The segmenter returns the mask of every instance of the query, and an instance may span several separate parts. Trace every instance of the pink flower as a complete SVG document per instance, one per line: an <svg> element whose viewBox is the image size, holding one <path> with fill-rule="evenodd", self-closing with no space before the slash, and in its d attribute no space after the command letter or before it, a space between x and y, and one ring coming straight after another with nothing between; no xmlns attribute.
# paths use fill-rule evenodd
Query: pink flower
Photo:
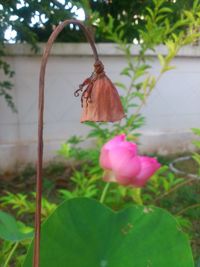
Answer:
<svg viewBox="0 0 200 267"><path fill-rule="evenodd" d="M139 172L135 177L133 181L134 186L139 187L140 187L144 186L150 177L159 169L161 165L158 162L156 158L153 158L145 156L140 156L139 159L141 164L141 168Z"/></svg>
<svg viewBox="0 0 200 267"><path fill-rule="evenodd" d="M136 187L140 187L144 186L147 181L155 172L160 166L160 165L155 158L146 157L137 155L137 146L135 143L129 142L125 140L125 136L126 135L122 134L115 137L109 141L102 147L100 157L100 166L105 170L104 175L104 180L110 182L116 182L123 185L131 185Z"/></svg>

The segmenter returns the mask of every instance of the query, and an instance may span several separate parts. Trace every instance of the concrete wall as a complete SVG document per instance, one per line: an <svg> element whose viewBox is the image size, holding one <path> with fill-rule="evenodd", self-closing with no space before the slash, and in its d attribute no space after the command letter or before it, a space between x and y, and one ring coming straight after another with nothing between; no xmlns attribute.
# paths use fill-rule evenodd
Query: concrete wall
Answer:
<svg viewBox="0 0 200 267"><path fill-rule="evenodd" d="M148 102L142 111L146 118L146 124L140 131L144 134L141 138L141 150L149 152L156 151L163 154L192 150L191 140L195 137L191 134L191 127L200 127L200 47L185 47L174 60L173 64L177 68L165 74L159 82L157 87L150 97ZM45 143L44 156L45 161L52 159L56 155L56 151L63 142L73 134L84 135L88 132L88 127L79 123L81 110L80 103L80 99L74 97L73 93L82 81L91 74L92 70L93 60L91 50L88 44L55 44L47 67L45 93L45 113L44 136ZM13 79L14 87L12 91L14 100L18 110L17 114L12 113L1 96L0 99L0 168L5 169L9 167L13 167L18 164L36 161L37 139L37 113L38 91L38 80L41 57L41 53L34 55L31 51L29 46L24 44L10 45L6 46L7 54L6 59L16 73ZM122 69L125 65L125 61L120 51L112 44L99 44L97 47L100 56L105 66L106 72L113 81L126 81L119 74ZM159 64L154 54L150 53L155 60L153 64L153 72L157 73L159 69ZM165 53L164 47L159 47L157 52ZM137 54L137 48L133 47L133 55ZM0 74L0 80L4 79ZM44 46L40 45L42 51Z"/></svg>

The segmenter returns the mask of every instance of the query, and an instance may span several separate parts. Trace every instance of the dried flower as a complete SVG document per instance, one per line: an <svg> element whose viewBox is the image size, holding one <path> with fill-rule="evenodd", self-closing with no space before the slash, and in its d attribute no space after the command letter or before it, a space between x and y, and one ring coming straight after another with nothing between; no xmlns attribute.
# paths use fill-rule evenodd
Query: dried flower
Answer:
<svg viewBox="0 0 200 267"><path fill-rule="evenodd" d="M81 99L83 110L81 120L81 122L91 121L100 122L112 122L120 120L125 116L123 108L117 91L115 87L111 81L106 75L104 71L104 67L101 61L97 61L94 65L95 70L91 77L87 79L80 85L78 90L75 92L75 96L78 96L80 91L83 91ZM87 86L85 90L83 88Z"/></svg>

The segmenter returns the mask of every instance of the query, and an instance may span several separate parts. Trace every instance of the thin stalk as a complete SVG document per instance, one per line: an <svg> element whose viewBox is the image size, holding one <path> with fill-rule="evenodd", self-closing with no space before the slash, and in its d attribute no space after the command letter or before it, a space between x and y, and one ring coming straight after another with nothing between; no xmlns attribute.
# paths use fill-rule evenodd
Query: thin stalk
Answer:
<svg viewBox="0 0 200 267"><path fill-rule="evenodd" d="M184 186L191 183L197 182L198 180L194 178L195 179L190 179L183 182L179 184L178 184L172 188L168 191L164 193L164 194L158 197L153 201L156 202L162 199L175 191Z"/></svg>
<svg viewBox="0 0 200 267"><path fill-rule="evenodd" d="M8 267L8 265L10 261L10 260L12 257L16 249L19 244L19 242L16 242L13 247L8 256L3 266L4 267Z"/></svg>
<svg viewBox="0 0 200 267"><path fill-rule="evenodd" d="M83 31L92 49L95 61L96 63L98 60L98 56L96 48L92 37L90 33L84 25L80 21L76 20L66 20L59 24L52 33L47 42L42 58L40 70L39 85L39 94L38 117L38 153L37 166L36 189L36 200L35 223L35 233L34 244L33 263L33 267L39 267L40 263L40 239L41 223L42 189L42 177L43 155L43 125L44 103L44 97L45 77L46 67L49 55L54 42L58 35L64 28L66 25L73 24L78 25Z"/></svg>
<svg viewBox="0 0 200 267"><path fill-rule="evenodd" d="M177 215L180 215L191 209L200 207L200 203L196 203L198 204L194 204L187 207L178 212Z"/></svg>
<svg viewBox="0 0 200 267"><path fill-rule="evenodd" d="M105 199L107 193L110 185L110 183L106 183L106 184L102 192L100 199L100 203L103 203Z"/></svg>
<svg viewBox="0 0 200 267"><path fill-rule="evenodd" d="M141 195L141 188L134 188L133 193L133 198L132 196L133 200L137 203L135 204L142 205L143 205L143 201Z"/></svg>

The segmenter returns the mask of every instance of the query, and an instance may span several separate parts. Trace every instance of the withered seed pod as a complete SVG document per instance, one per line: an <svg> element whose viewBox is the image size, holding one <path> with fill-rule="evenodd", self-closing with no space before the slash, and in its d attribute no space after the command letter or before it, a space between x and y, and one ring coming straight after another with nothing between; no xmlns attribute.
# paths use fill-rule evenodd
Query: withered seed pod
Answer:
<svg viewBox="0 0 200 267"><path fill-rule="evenodd" d="M101 61L98 60L94 65L94 73L80 85L78 90L75 92L75 96L78 96L80 91L83 91L81 99L83 109L81 118L81 122L91 121L100 122L112 122L121 120L125 116L123 108L117 91L115 87L111 81L107 76L104 71L104 67ZM85 86L87 86L85 90L84 89Z"/></svg>
<svg viewBox="0 0 200 267"><path fill-rule="evenodd" d="M33 257L33 267L40 267L40 242L41 220L42 196L42 177L43 155L43 123L44 101L44 97L45 77L46 67L49 55L54 42L58 35L64 28L67 25L74 24L79 26L83 30L92 49L95 60L95 65L94 63L95 70L91 77L85 80L83 84L80 85L78 90L74 93L76 97L83 91L81 99L83 110L81 122L90 121L103 122L107 121L112 122L120 120L124 117L124 113L118 93L113 84L105 74L103 64L99 60L96 48L91 34L85 26L80 21L74 20L65 20L56 27L49 38L43 53L40 70L39 87L39 101L38 132L38 157L37 166L36 189L36 201L35 224L34 254ZM84 89L85 85L87 89Z"/></svg>

